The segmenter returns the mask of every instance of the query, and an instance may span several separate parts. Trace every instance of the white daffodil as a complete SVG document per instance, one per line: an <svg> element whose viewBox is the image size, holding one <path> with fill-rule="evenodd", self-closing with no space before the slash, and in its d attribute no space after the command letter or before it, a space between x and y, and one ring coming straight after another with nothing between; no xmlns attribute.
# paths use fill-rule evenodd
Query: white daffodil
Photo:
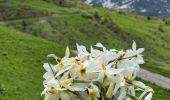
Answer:
<svg viewBox="0 0 170 100"><path fill-rule="evenodd" d="M151 100L152 98L153 93L151 91L145 98L144 100Z"/></svg>
<svg viewBox="0 0 170 100"><path fill-rule="evenodd" d="M67 89L62 89L59 84L58 80L56 80L53 78L49 81L48 81L46 85L44 85L45 88L43 92L42 93L43 96L44 94L46 99L44 100L52 100L54 99L49 99L47 98L52 98L56 95L53 94L57 94L59 91L63 91Z"/></svg>
<svg viewBox="0 0 170 100"><path fill-rule="evenodd" d="M45 88L44 91L41 93L43 94L47 93L46 92L54 94L58 92L58 91L62 91L67 90L62 88L61 87L58 80L55 80L55 78L53 78L49 81L48 82L45 86L44 84Z"/></svg>
<svg viewBox="0 0 170 100"><path fill-rule="evenodd" d="M47 94L45 98L45 100L76 100L77 98L77 96L72 93L67 91L68 92L60 92L53 94Z"/></svg>
<svg viewBox="0 0 170 100"><path fill-rule="evenodd" d="M117 66L116 64L117 68L121 68L125 70L122 72L125 77L130 80L132 80L136 77L136 73L138 72L140 67L138 67L140 66L133 61L134 60L129 59L125 59L123 60L119 60L121 61L117 62Z"/></svg>
<svg viewBox="0 0 170 100"><path fill-rule="evenodd" d="M98 43L94 46L101 48L102 48L103 51L97 50L99 49L93 49L91 46L91 53L90 54L92 58L96 59L102 57L102 58L103 62L102 60L103 64L108 64L109 62L110 61L115 59L116 57L116 53L114 51L110 50L110 51L105 48L101 43Z"/></svg>
<svg viewBox="0 0 170 100"><path fill-rule="evenodd" d="M121 72L125 69L120 68L122 69L119 69L111 68L111 65L104 66L106 65L102 64L101 65L97 65L97 67L95 67L87 72L91 73L89 72L94 73L98 73L98 81L102 84L104 81L105 76L106 78L106 79L115 75L117 75L121 74ZM110 78L111 82L114 82L111 80L115 80L115 78ZM109 83L108 80L107 82Z"/></svg>
<svg viewBox="0 0 170 100"><path fill-rule="evenodd" d="M97 73L104 72L105 74L114 75L119 73L124 70L122 69L118 69L112 68L112 63L107 65L103 64L105 60L103 59L106 59L102 57L104 56L100 56L99 58L95 60L90 62L87 66L87 72L99 72Z"/></svg>
<svg viewBox="0 0 170 100"><path fill-rule="evenodd" d="M44 85L50 80L55 77L54 76L54 75L57 70L54 66L54 65L47 63L46 62L43 66L46 71L44 75L43 76L44 80L45 79L43 83Z"/></svg>
<svg viewBox="0 0 170 100"><path fill-rule="evenodd" d="M61 88L61 86L67 86L71 85L71 83L72 81L68 79L58 82L60 81L56 80L54 78L50 80L47 84L46 86L45 84L45 88L43 92L42 91L42 95L45 95L45 100L61 100L59 99L64 100L73 100L71 99L76 100L76 96L72 93L69 92L69 90L68 92L66 88Z"/></svg>
<svg viewBox="0 0 170 100"><path fill-rule="evenodd" d="M44 68L46 71L43 76L45 80L43 84L45 88L41 95L45 95L45 100L103 100L107 99L112 100L130 100L132 96L132 98L148 100L151 100L153 94L153 90L140 81L135 81L136 75L140 68L139 65L144 63L143 57L141 53L145 50L142 48L136 49L136 45L135 40L132 45L132 49L124 51L122 50L119 51L115 49L111 49L109 50L100 43L97 43L93 48L91 45L91 51L89 52L87 51L85 46L77 44L77 56L73 57L70 57L70 51L68 47L66 48L65 55L62 59L53 54L49 54L47 58L54 58L57 63L53 64L45 63ZM141 91L142 93L137 98L136 91Z"/></svg>
<svg viewBox="0 0 170 100"><path fill-rule="evenodd" d="M77 44L76 43L77 47L78 54L77 58L81 61L87 60L89 56L89 52L87 51L85 46Z"/></svg>
<svg viewBox="0 0 170 100"><path fill-rule="evenodd" d="M130 56L140 55L144 50L144 48L142 48L136 49L136 43L137 42L133 41L132 48L131 50L127 50L126 53L126 57L132 57Z"/></svg>
<svg viewBox="0 0 170 100"><path fill-rule="evenodd" d="M142 48L136 49L136 43L137 42L133 41L132 48L131 50L127 50L124 56L125 58L129 57L133 57L131 58L133 59L135 63L139 64L143 64L144 62L143 58L141 54L144 50L144 48Z"/></svg>
<svg viewBox="0 0 170 100"><path fill-rule="evenodd" d="M86 80L90 80L97 79L98 75L97 73L92 73L90 69L88 68L90 67L87 67L89 63L89 61L84 61L84 62L78 65L75 65L75 66L71 68L69 72L70 72L70 76L73 78Z"/></svg>
<svg viewBox="0 0 170 100"><path fill-rule="evenodd" d="M103 52L97 49L94 49L91 45L91 50L90 57L94 59L95 59L100 56Z"/></svg>
<svg viewBox="0 0 170 100"><path fill-rule="evenodd" d="M91 83L90 86L92 87L88 88L88 100L98 100L99 96L100 98L100 93L98 87L95 85Z"/></svg>

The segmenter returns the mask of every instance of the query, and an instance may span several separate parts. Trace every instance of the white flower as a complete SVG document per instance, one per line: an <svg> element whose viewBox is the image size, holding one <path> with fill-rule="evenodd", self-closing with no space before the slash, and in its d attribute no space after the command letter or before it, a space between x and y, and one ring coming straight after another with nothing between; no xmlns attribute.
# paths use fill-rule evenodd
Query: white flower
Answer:
<svg viewBox="0 0 170 100"><path fill-rule="evenodd" d="M106 52L106 48L100 43L98 43L94 46L102 48L104 52L105 50Z"/></svg>
<svg viewBox="0 0 170 100"><path fill-rule="evenodd" d="M127 50L127 56L128 54L132 56L134 55L138 55L141 54L144 50L144 48L142 48L136 49L136 43L137 42L133 41L132 48L132 50Z"/></svg>
<svg viewBox="0 0 170 100"><path fill-rule="evenodd" d="M124 69L124 71L122 72L125 77L130 80L132 80L136 77L136 73L138 72L140 67L138 67L140 66L133 61L134 60L125 59L123 60L122 60L117 63L117 67L120 68Z"/></svg>
<svg viewBox="0 0 170 100"><path fill-rule="evenodd" d="M76 96L68 91L67 90L66 88L62 88L61 86L65 86L69 85L68 86L70 85L72 81L71 81L68 79L64 80L59 82L59 81L53 78L53 79L50 80L47 84L46 86L45 84L45 88L43 92L42 91L42 95L45 94L45 100L61 100L59 99L64 100L71 100L71 98L75 100L76 100Z"/></svg>
<svg viewBox="0 0 170 100"><path fill-rule="evenodd" d="M144 61L141 54L144 50L144 48L142 48L136 49L136 43L137 42L133 41L132 48L132 50L127 50L125 56L123 57L130 57L137 56L133 58L134 62L138 64L143 64L144 62Z"/></svg>
<svg viewBox="0 0 170 100"><path fill-rule="evenodd" d="M105 74L112 75L118 74L124 70L120 68L121 69L118 69L112 68L112 63L107 65L104 64L106 60L103 60L108 58L103 57L105 58L102 57L104 56L100 56L99 58L95 60L90 62L87 66L87 71L93 73L91 72L96 72L101 73L99 72L104 72Z"/></svg>
<svg viewBox="0 0 170 100"><path fill-rule="evenodd" d="M92 87L88 88L88 100L98 100L98 99L100 96L99 90L97 86L91 83L90 86Z"/></svg>
<svg viewBox="0 0 170 100"><path fill-rule="evenodd" d="M87 51L85 46L77 44L76 43L77 47L78 55L78 59L81 61L87 60L89 55L88 51Z"/></svg>
<svg viewBox="0 0 170 100"><path fill-rule="evenodd" d="M132 49L124 51L123 50L119 51L114 49L107 50L101 43L97 43L93 49L92 45L90 52L87 51L85 46L77 44L77 56L73 57L70 57L70 51L68 47L66 48L65 55L62 59L58 57L53 54L47 56L56 60L56 64L51 64L45 63L43 66L46 71L43 76L45 79L43 83L45 89L42 93L42 95L45 95L45 100L105 100L106 98L110 100L129 100L132 96L140 100L142 99L147 100L151 100L154 91L143 83L135 80L137 72L138 72L140 67L139 65L144 63L143 57L141 53L145 50L142 48L136 49L136 44L137 43L133 42ZM137 98L136 91L142 91L141 95Z"/></svg>
<svg viewBox="0 0 170 100"><path fill-rule="evenodd" d="M42 95L47 93L47 94L51 93L49 94L55 94L59 92L59 91L63 91L67 89L63 89L61 88L59 83L58 80L56 80L53 78L47 82L48 83L44 85L45 89L44 90L42 93Z"/></svg>
<svg viewBox="0 0 170 100"><path fill-rule="evenodd" d="M53 78L54 78L54 74L56 71L57 70L54 66L54 65L46 63L43 65L43 66L46 71L44 75L43 76L45 79L43 83L44 85L48 83L47 82Z"/></svg>
<svg viewBox="0 0 170 100"><path fill-rule="evenodd" d="M151 100L152 98L153 93L151 91L145 98L144 100Z"/></svg>

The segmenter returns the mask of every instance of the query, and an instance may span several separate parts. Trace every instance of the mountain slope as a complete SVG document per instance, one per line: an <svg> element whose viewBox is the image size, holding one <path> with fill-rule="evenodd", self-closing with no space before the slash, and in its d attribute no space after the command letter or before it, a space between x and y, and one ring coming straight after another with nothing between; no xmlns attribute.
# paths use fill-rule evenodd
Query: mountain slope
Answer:
<svg viewBox="0 0 170 100"><path fill-rule="evenodd" d="M170 60L169 62L170 56L169 52L170 48L170 28L169 24L168 19L158 19L153 17L149 18L142 16L131 14L124 12L119 12L111 11L107 9L97 8L91 7L84 4L80 3L76 6L70 8L57 6L57 5L39 0L35 1L27 2L26 5L37 10L42 10L53 14L49 16L44 16L36 18L34 17L9 20L1 22L1 25L19 30L20 31L28 33L48 40L55 42L60 45L64 45L65 46L69 44L71 48L75 47L75 42L81 43L88 46L96 43L97 42L101 42L108 47L114 47L120 50L120 49L125 48L123 49L129 48L133 40L137 41L138 47L142 47L146 48L144 55L145 60L146 64L142 67L151 71L170 77L170 66L169 68ZM16 1L13 6L18 4L22 5L22 2L18 2ZM37 4L41 4L41 5L37 7Z"/></svg>
<svg viewBox="0 0 170 100"><path fill-rule="evenodd" d="M123 9L127 10L131 12L135 12L143 15L151 16L166 17L170 16L170 1L168 0L81 0L84 2L88 4L100 7L110 8L119 9Z"/></svg>
<svg viewBox="0 0 170 100"><path fill-rule="evenodd" d="M55 53L58 55L62 55L62 53L58 51L63 51L62 47L50 42L46 41L42 39L38 38L13 30L9 30L8 28L0 27L0 100L37 100L43 97L40 96L40 95L43 88L42 82L43 80L42 76L44 72L44 70L42 66L43 64L46 60L46 56L51 53Z"/></svg>

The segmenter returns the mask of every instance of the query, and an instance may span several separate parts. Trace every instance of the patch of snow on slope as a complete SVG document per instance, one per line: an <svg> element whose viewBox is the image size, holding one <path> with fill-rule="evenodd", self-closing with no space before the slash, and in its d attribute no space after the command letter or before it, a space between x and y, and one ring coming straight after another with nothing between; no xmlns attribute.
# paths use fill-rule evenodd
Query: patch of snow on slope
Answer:
<svg viewBox="0 0 170 100"><path fill-rule="evenodd" d="M148 11L146 9L142 9L141 8L140 12L144 13Z"/></svg>
<svg viewBox="0 0 170 100"><path fill-rule="evenodd" d="M86 4L90 4L93 0L86 0L85 2Z"/></svg>
<svg viewBox="0 0 170 100"><path fill-rule="evenodd" d="M107 0L103 2L102 5L103 7L108 8L113 8L115 4L112 2L110 1L112 0Z"/></svg>

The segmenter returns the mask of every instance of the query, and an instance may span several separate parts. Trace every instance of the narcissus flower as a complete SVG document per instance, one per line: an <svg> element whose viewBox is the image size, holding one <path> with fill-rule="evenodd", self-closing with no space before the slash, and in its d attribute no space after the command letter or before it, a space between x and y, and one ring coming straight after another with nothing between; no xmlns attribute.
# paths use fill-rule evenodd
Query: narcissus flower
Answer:
<svg viewBox="0 0 170 100"><path fill-rule="evenodd" d="M125 100L138 99L151 100L153 93L153 89L147 86L143 83L135 80L136 74L140 68L140 64L144 63L143 57L141 53L145 50L142 48L136 49L136 45L135 40L132 45L132 49L129 49L125 51L121 50L111 49L106 49L101 43L97 43L95 46L90 48L90 53L85 46L77 44L77 56L73 57L70 57L70 52L69 47L66 48L65 55L62 59L53 54L48 55L47 58L52 58L56 61L53 65L49 62L44 64L43 66L46 71L44 75L43 74L44 80L43 84L44 86L44 90L41 94L45 96L45 100ZM135 91L141 91L142 93L138 98Z"/></svg>

